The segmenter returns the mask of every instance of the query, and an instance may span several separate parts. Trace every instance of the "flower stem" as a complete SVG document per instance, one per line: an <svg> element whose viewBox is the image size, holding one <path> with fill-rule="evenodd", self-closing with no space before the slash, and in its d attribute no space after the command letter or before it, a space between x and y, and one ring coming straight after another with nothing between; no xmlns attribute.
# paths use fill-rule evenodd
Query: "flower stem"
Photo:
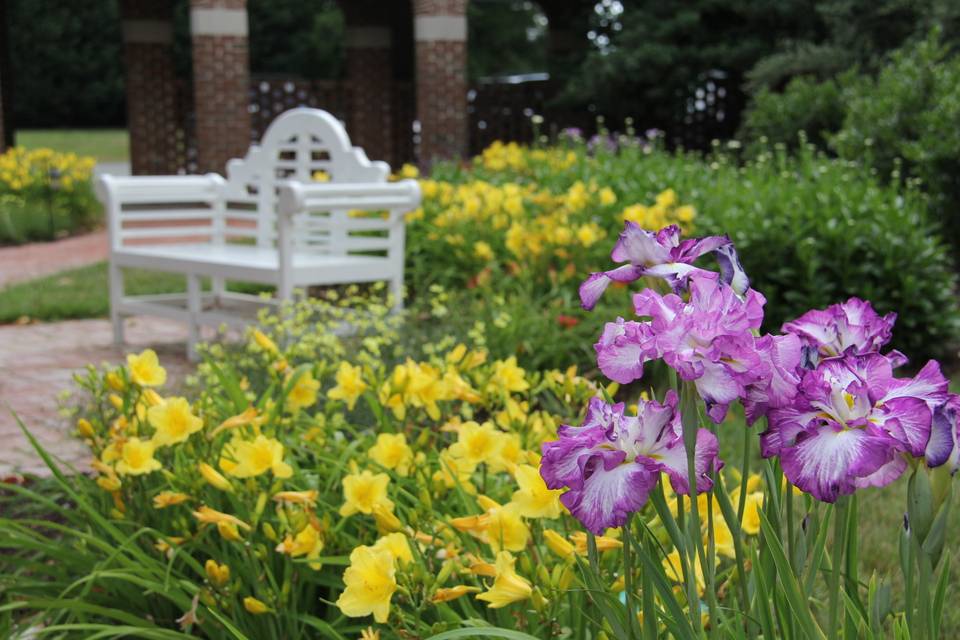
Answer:
<svg viewBox="0 0 960 640"><path fill-rule="evenodd" d="M634 631L637 620L636 615L636 610L634 601L636 596L633 585L633 566L632 547L633 543L631 535L632 515L631 513L622 528L623 556L623 562L625 597L627 613L627 622L626 626L628 634L628 638L634 638Z"/></svg>
<svg viewBox="0 0 960 640"><path fill-rule="evenodd" d="M749 479L750 467L752 452L752 434L750 429L743 429L743 439L740 490L738 497L738 507L737 512L738 522L742 522L745 510L747 494L747 486Z"/></svg>
<svg viewBox="0 0 960 640"><path fill-rule="evenodd" d="M686 452L688 476L688 498L690 502L690 523L688 531L690 562L693 574L688 581L688 603L692 613L699 605L699 599L696 595L696 563L698 558L702 570L706 576L710 576L707 564L707 557L702 538L697 496L696 449L696 442L699 429L698 394L692 382L686 381L683 384L681 400L681 416L684 444ZM716 628L718 623L715 584L707 584L706 592L711 628ZM694 629L700 629L698 610L696 617L698 621ZM691 586L694 598L690 600Z"/></svg>
<svg viewBox="0 0 960 640"><path fill-rule="evenodd" d="M642 630L644 640L657 640L657 618L656 603L654 597L654 587L651 572L645 570L641 572L642 586L642 605L643 617ZM640 532L643 537L642 552L651 558L657 558L658 556L651 532L645 528Z"/></svg>
<svg viewBox="0 0 960 640"><path fill-rule="evenodd" d="M828 639L834 640L838 638L839 625L838 624L840 600L840 580L842 567L844 544L843 540L846 529L846 521L847 501L846 497L840 497L834 505L835 514L833 544L831 563L831 571L829 587L829 598Z"/></svg>

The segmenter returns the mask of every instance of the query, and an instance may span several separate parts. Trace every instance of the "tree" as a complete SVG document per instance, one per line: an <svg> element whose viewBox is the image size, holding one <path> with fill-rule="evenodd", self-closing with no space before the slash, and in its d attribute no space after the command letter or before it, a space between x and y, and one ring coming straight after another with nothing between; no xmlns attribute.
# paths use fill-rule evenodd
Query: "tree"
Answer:
<svg viewBox="0 0 960 640"><path fill-rule="evenodd" d="M592 102L599 111L617 119L632 115L639 126L670 130L684 109L687 95L708 72L720 71L726 76L726 91L738 94L744 74L761 58L775 51L778 42L788 38L806 37L818 28L813 10L813 0L678 0L666 3L655 0L639 0L621 3L607 1L598 4L592 36L595 47L567 88L564 98L568 103ZM611 9L619 6L623 9L611 20ZM728 113L731 124L736 121L738 113ZM730 101L736 104L738 96L729 95Z"/></svg>
<svg viewBox="0 0 960 640"><path fill-rule="evenodd" d="M124 121L124 103L121 50L122 42L117 2L110 0L9 0L9 10L11 67L13 71L13 100L14 120L19 127L62 126L102 126L115 125Z"/></svg>

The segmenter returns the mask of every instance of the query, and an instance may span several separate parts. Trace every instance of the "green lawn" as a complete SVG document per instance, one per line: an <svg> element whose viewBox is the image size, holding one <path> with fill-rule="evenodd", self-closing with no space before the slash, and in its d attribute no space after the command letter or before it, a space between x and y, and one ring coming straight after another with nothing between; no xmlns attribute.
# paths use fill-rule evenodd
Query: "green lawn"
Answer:
<svg viewBox="0 0 960 640"><path fill-rule="evenodd" d="M47 321L82 318L103 317L109 315L109 305L106 262L96 264L55 274L34 280L16 284L0 290L0 324L14 322L24 317L36 320ZM131 269L125 271L125 282L126 292L133 295L179 292L185 291L185 278L179 275ZM229 289L251 293L263 291L266 287L254 285L238 285Z"/></svg>
<svg viewBox="0 0 960 640"><path fill-rule="evenodd" d="M82 155L92 156L102 162L128 162L128 135L125 129L97 129L83 130L61 129L37 129L35 130L20 130L16 132L16 144L32 149L44 147L63 152L72 152Z"/></svg>

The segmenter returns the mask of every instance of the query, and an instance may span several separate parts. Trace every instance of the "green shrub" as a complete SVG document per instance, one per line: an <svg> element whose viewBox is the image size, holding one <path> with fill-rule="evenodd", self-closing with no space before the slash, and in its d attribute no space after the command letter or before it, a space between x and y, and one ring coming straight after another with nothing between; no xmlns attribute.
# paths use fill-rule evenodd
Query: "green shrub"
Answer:
<svg viewBox="0 0 960 640"><path fill-rule="evenodd" d="M707 158L627 145L615 153L580 154L578 161L560 170L528 158L513 167L491 168L478 161L472 168L434 172L454 185L482 179L497 184L518 183L561 194L577 182L611 188L618 198L614 207L592 204L588 210L607 236L590 249L571 249L576 264L575 275L563 277L570 260L543 255L535 268L495 270L485 284L463 285L481 266L470 264L454 244L441 251L445 238L485 238L493 246L501 246L495 234L508 234L508 228L482 230L473 219L445 225L428 254L414 252L408 256L411 284L415 287L425 279L450 291L451 322L466 324L480 317L491 327L489 350L504 358L513 350L526 366L557 366L575 361L584 367L592 367L592 353L574 346L584 336L598 336L605 318L631 313L626 294L611 289L601 300L602 310L584 314L577 306L577 287L588 271L610 268L609 251L622 224L622 210L638 203L649 206L668 188L674 190L678 201L696 208L692 235L729 234L735 242L755 288L768 297L766 330L777 331L782 323L812 308L821 308L855 295L871 300L880 312L897 311L901 318L894 331L894 343L918 363L925 357L949 355L960 334L955 272L935 224L928 215L929 198L917 189L883 182L852 162L829 158L807 144L791 158L782 145L741 166L726 152ZM411 247L423 247L426 239L415 236L436 231L427 219L410 228ZM545 215L541 210L526 212L529 217ZM424 209L434 206L427 198Z"/></svg>
<svg viewBox="0 0 960 640"><path fill-rule="evenodd" d="M960 172L960 56L953 55L941 44L938 30L925 40L898 51L892 56L890 62L876 77L853 84L845 91L846 113L841 130L830 139L831 146L841 157L863 161L884 177L920 179L923 189L930 194L935 210L953 238L960 224L960 184L957 177ZM903 161L902 174L897 168Z"/></svg>
<svg viewBox="0 0 960 640"><path fill-rule="evenodd" d="M844 113L842 91L843 79L829 79L821 83L809 77L798 77L791 80L781 94L764 88L755 95L738 133L739 138L754 147L763 142L782 143L792 148L800 144L799 131L806 132L810 141L820 147L826 146L826 136L839 130L843 123Z"/></svg>
<svg viewBox="0 0 960 640"><path fill-rule="evenodd" d="M928 198L916 190L886 186L874 178L865 176L858 164L828 158L808 144L792 159L783 152L763 155L740 169L720 161L701 180L707 184L699 204L703 232L728 233L735 242L754 287L767 295L766 328L773 331L783 322L810 308L819 308L854 295L870 300L881 313L896 311L899 315L892 342L919 364L928 357L948 356L958 337L957 280L947 251L926 211Z"/></svg>

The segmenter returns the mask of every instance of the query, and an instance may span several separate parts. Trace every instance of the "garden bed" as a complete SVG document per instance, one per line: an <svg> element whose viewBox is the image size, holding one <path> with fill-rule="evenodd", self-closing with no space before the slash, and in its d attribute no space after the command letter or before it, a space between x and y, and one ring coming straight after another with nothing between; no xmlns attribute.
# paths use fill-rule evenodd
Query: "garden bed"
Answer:
<svg viewBox="0 0 960 640"><path fill-rule="evenodd" d="M958 519L950 507L960 402L929 355L949 353L956 337L955 280L941 243L930 230L920 195L879 186L852 167L805 152L795 159L772 157L740 167L721 154L704 162L629 140L616 152L589 153L579 142L553 149L492 148L469 169L445 167L423 182L425 205L409 219L410 306L394 315L380 288L344 287L267 315L242 340L205 346L201 365L178 395L167 392L166 371L151 351L131 355L125 365L88 369L70 406L77 433L94 456L94 477L69 477L48 460L70 510L28 488L10 487L22 502L47 508L67 524L38 531L29 518L1 518L0 632L42 624L52 633L227 638L532 638L879 637L897 633L929 638L956 633L960 623L949 607L952 532ZM872 295L877 310L855 297ZM708 235L726 226L731 238Z"/></svg>

